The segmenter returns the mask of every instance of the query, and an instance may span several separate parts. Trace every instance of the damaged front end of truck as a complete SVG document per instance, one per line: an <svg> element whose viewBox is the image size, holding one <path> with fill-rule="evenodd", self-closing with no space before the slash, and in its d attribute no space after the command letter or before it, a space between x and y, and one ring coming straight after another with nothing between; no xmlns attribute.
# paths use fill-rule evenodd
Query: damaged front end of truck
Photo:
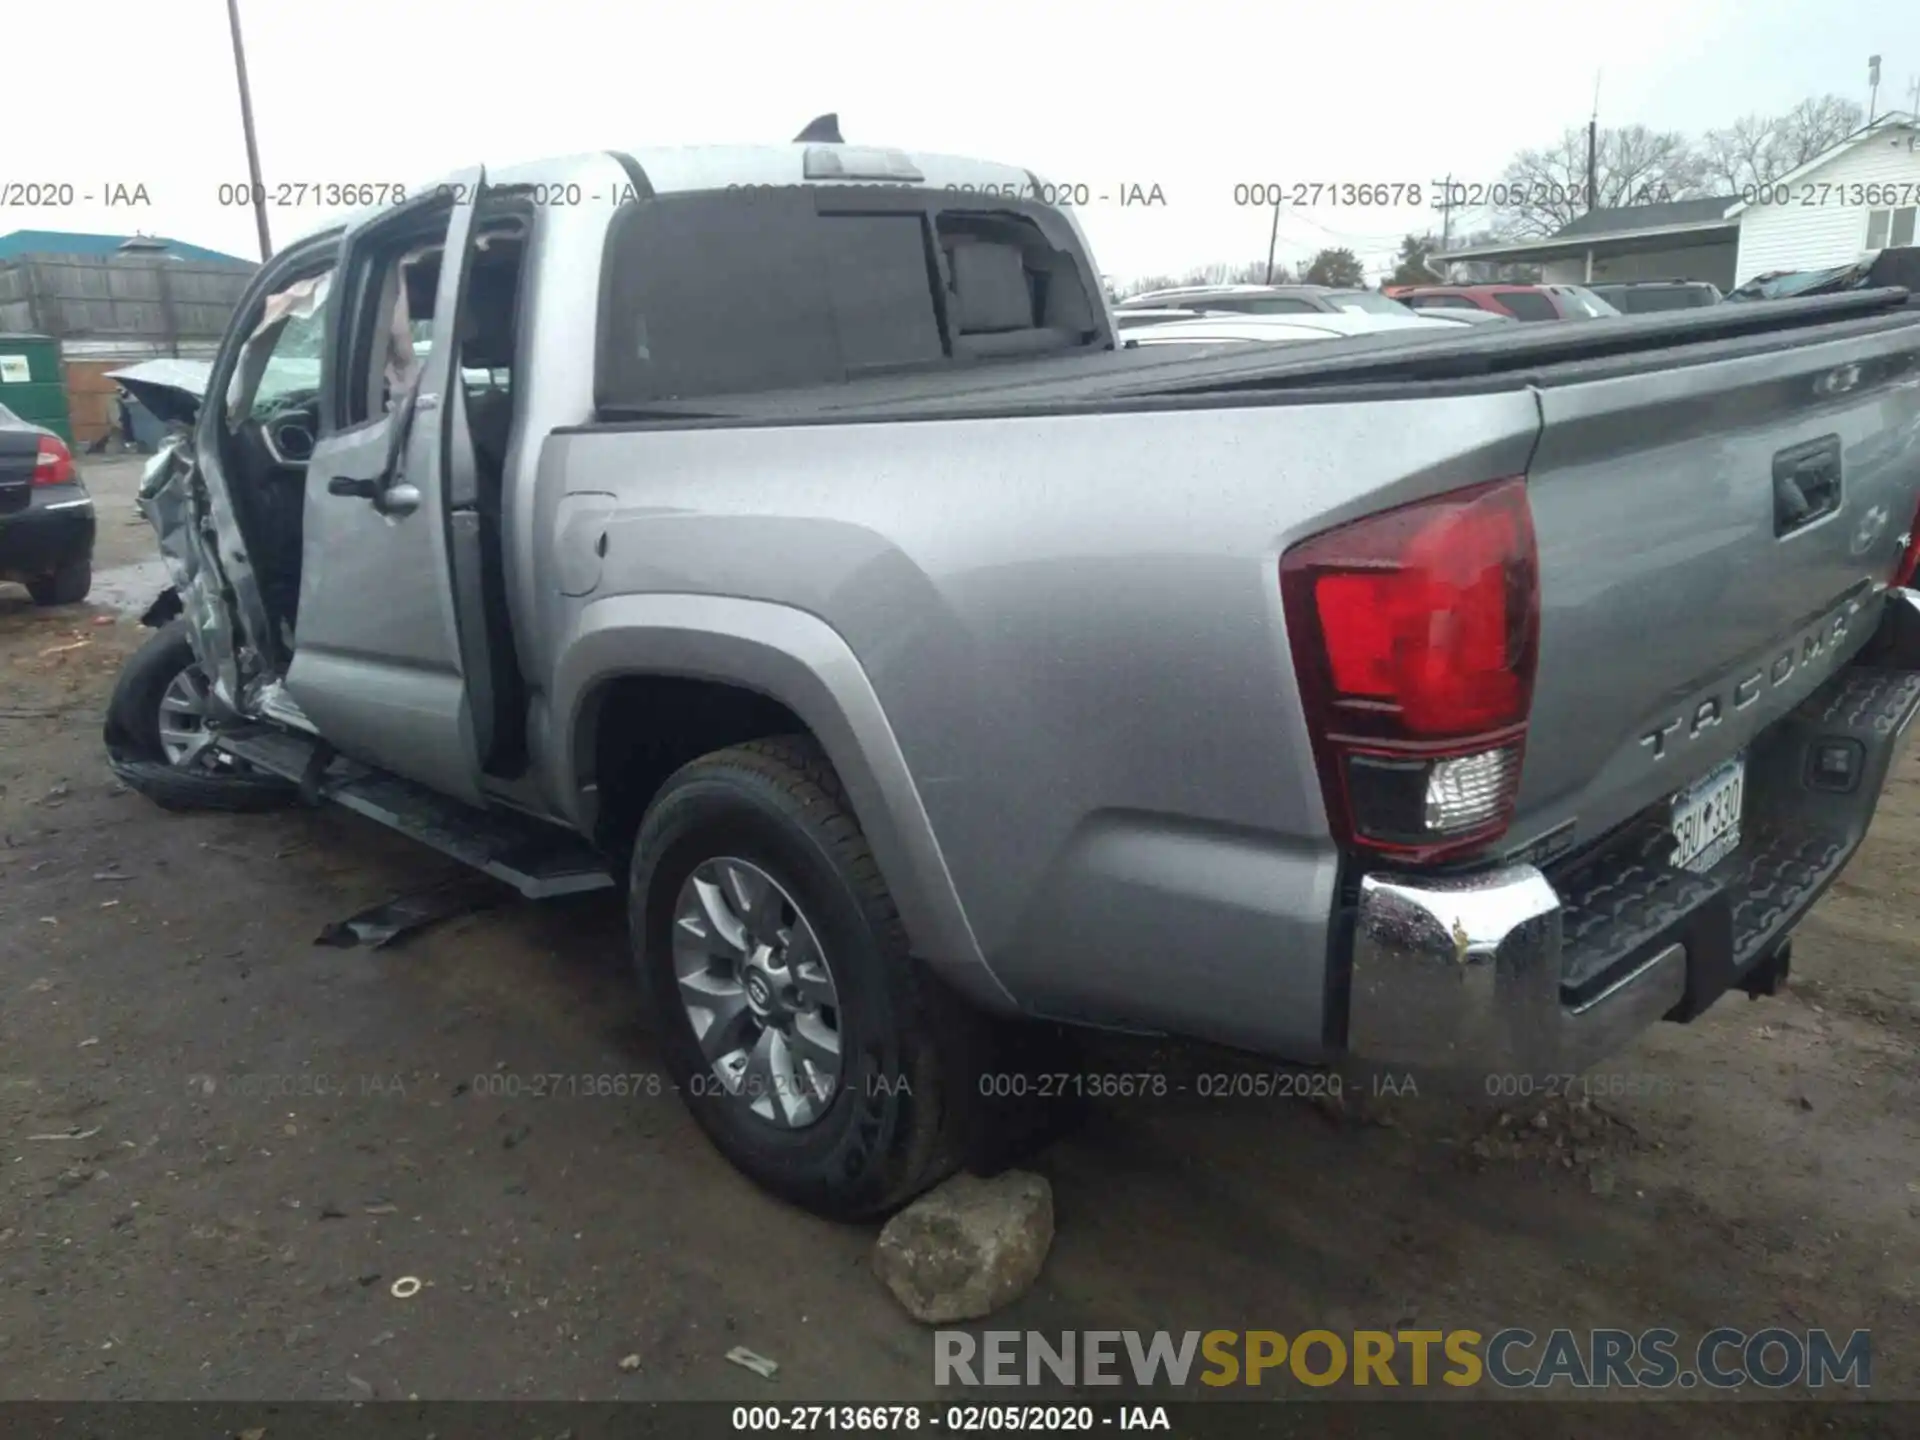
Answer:
<svg viewBox="0 0 1920 1440"><path fill-rule="evenodd" d="M117 703L108 709L103 736L110 764L121 781L163 803L249 809L283 798L284 785L236 761L210 742L219 730L258 714L262 693L277 682L262 640L272 632L246 542L229 496L208 478L199 461L195 432L206 401L207 366L161 361L115 377L119 384L167 427L165 437L143 472L136 502L154 531L170 584L140 617L157 635L151 645L176 645L180 635L191 648L191 671L170 697L177 718L189 715L203 742L184 751L155 753L139 714ZM174 793L191 787L192 796Z"/></svg>

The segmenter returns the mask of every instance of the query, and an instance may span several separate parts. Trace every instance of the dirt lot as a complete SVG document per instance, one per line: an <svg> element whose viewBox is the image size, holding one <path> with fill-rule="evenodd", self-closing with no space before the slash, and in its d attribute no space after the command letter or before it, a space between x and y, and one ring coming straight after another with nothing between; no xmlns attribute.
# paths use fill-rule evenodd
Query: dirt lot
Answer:
<svg viewBox="0 0 1920 1440"><path fill-rule="evenodd" d="M869 1274L870 1230L836 1227L790 1211L747 1186L708 1148L673 1098L499 1098L500 1077L660 1075L611 900L502 907L448 923L388 952L316 947L323 925L448 873L446 862L345 813L296 811L264 817L168 816L117 785L102 761L98 719L117 662L145 633L104 607L35 613L20 590L0 590L0 1398L932 1398L931 1345ZM1041 1286L994 1322L995 1329L1671 1327L1690 1339L1712 1326L1872 1329L1875 1397L1920 1398L1920 1172L1914 1047L1920 1038L1920 767L1910 755L1866 847L1799 934L1791 993L1763 1003L1734 997L1693 1027L1664 1027L1606 1068L1623 1094L1580 1108L1510 1100L1502 1107L1407 1096L1366 1120L1301 1101L1114 1101L1038 1161L1055 1185L1059 1234ZM1779 1407L1665 1405L1643 1413L1645 1433L1760 1433L1802 1425ZM152 553L130 518L131 467L94 464L106 566ZM771 1383L723 1360L737 1344L780 1362ZM389 1293L408 1274L426 1283L412 1300Z"/></svg>

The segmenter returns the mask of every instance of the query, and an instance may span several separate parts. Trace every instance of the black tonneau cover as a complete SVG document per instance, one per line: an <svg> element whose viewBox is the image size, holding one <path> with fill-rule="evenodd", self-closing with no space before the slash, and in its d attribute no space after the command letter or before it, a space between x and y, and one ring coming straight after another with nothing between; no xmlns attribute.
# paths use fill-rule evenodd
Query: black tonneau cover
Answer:
<svg viewBox="0 0 1920 1440"><path fill-rule="evenodd" d="M1682 366L1800 342L1796 334L1853 320L1861 334L1920 323L1920 305L1909 306L1906 289L1891 288L1755 305L1725 305L1561 324L1409 330L1315 341L1166 345L1025 360L997 361L957 370L862 379L841 385L602 409L595 424L558 431L748 426L981 417L1219 403L1236 398L1248 404L1315 397L1329 400L1408 385L1429 394L1597 378L1654 365Z"/></svg>

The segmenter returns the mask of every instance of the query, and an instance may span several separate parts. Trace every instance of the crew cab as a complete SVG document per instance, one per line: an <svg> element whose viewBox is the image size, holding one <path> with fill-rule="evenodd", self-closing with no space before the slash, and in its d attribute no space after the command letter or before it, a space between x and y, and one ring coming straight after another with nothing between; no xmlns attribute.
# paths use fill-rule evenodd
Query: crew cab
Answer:
<svg viewBox="0 0 1920 1440"><path fill-rule="evenodd" d="M787 146L619 151L459 174L291 244L252 278L189 429L155 458L141 490L176 585L150 615L165 627L123 671L106 723L110 758L129 784L172 806L338 801L535 895L618 890L670 1078L716 1146L762 1185L831 1216L884 1212L959 1164L982 1091L981 1048L1020 1018L1199 1038L1289 1060L1561 1075L1787 969L1790 931L1858 845L1920 696L1920 600L1911 589L1920 488L1920 327L1901 290L1560 326L1418 327L1269 344L1124 345L1075 217L1018 167L818 141Z"/></svg>

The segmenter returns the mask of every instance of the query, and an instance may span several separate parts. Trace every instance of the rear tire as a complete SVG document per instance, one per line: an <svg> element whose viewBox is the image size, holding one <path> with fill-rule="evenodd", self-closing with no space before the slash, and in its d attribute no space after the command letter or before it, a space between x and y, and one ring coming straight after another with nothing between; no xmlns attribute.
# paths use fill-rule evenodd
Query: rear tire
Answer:
<svg viewBox="0 0 1920 1440"><path fill-rule="evenodd" d="M971 1016L911 954L897 911L831 765L811 738L791 737L744 744L697 759L669 778L641 823L629 872L629 913L636 965L658 1015L663 1062L698 1124L734 1166L772 1193L829 1219L854 1220L892 1210L958 1168L969 1089L955 1072ZM764 1031L777 1057L828 1056L818 1037L832 1033L833 1088L824 1097L818 1079L758 1080L743 1055ZM741 1011L747 999L768 993L745 977L754 966L796 1005L815 1005L812 1020L796 1011ZM737 882L759 895L728 910L727 885ZM732 1046L740 1067L729 1081L720 1035ZM791 1095L803 1100L776 1116L770 1104ZM702 907L701 894L721 894L721 912ZM811 983L786 985L782 978L808 974ZM714 1038L704 1051L695 1026ZM731 964L737 983L720 974Z"/></svg>
<svg viewBox="0 0 1920 1440"><path fill-rule="evenodd" d="M47 607L74 604L84 601L91 590L92 573L90 559L80 559L62 566L50 576L28 583L27 588L36 606Z"/></svg>
<svg viewBox="0 0 1920 1440"><path fill-rule="evenodd" d="M162 728L178 731L182 719L177 708L178 683L198 670L185 619L164 626L123 664L108 705L104 736L111 766L125 784L167 809L251 812L280 808L297 797L297 787L278 777L228 764L210 765L211 747L186 755L170 753ZM172 719L162 719L171 708Z"/></svg>

